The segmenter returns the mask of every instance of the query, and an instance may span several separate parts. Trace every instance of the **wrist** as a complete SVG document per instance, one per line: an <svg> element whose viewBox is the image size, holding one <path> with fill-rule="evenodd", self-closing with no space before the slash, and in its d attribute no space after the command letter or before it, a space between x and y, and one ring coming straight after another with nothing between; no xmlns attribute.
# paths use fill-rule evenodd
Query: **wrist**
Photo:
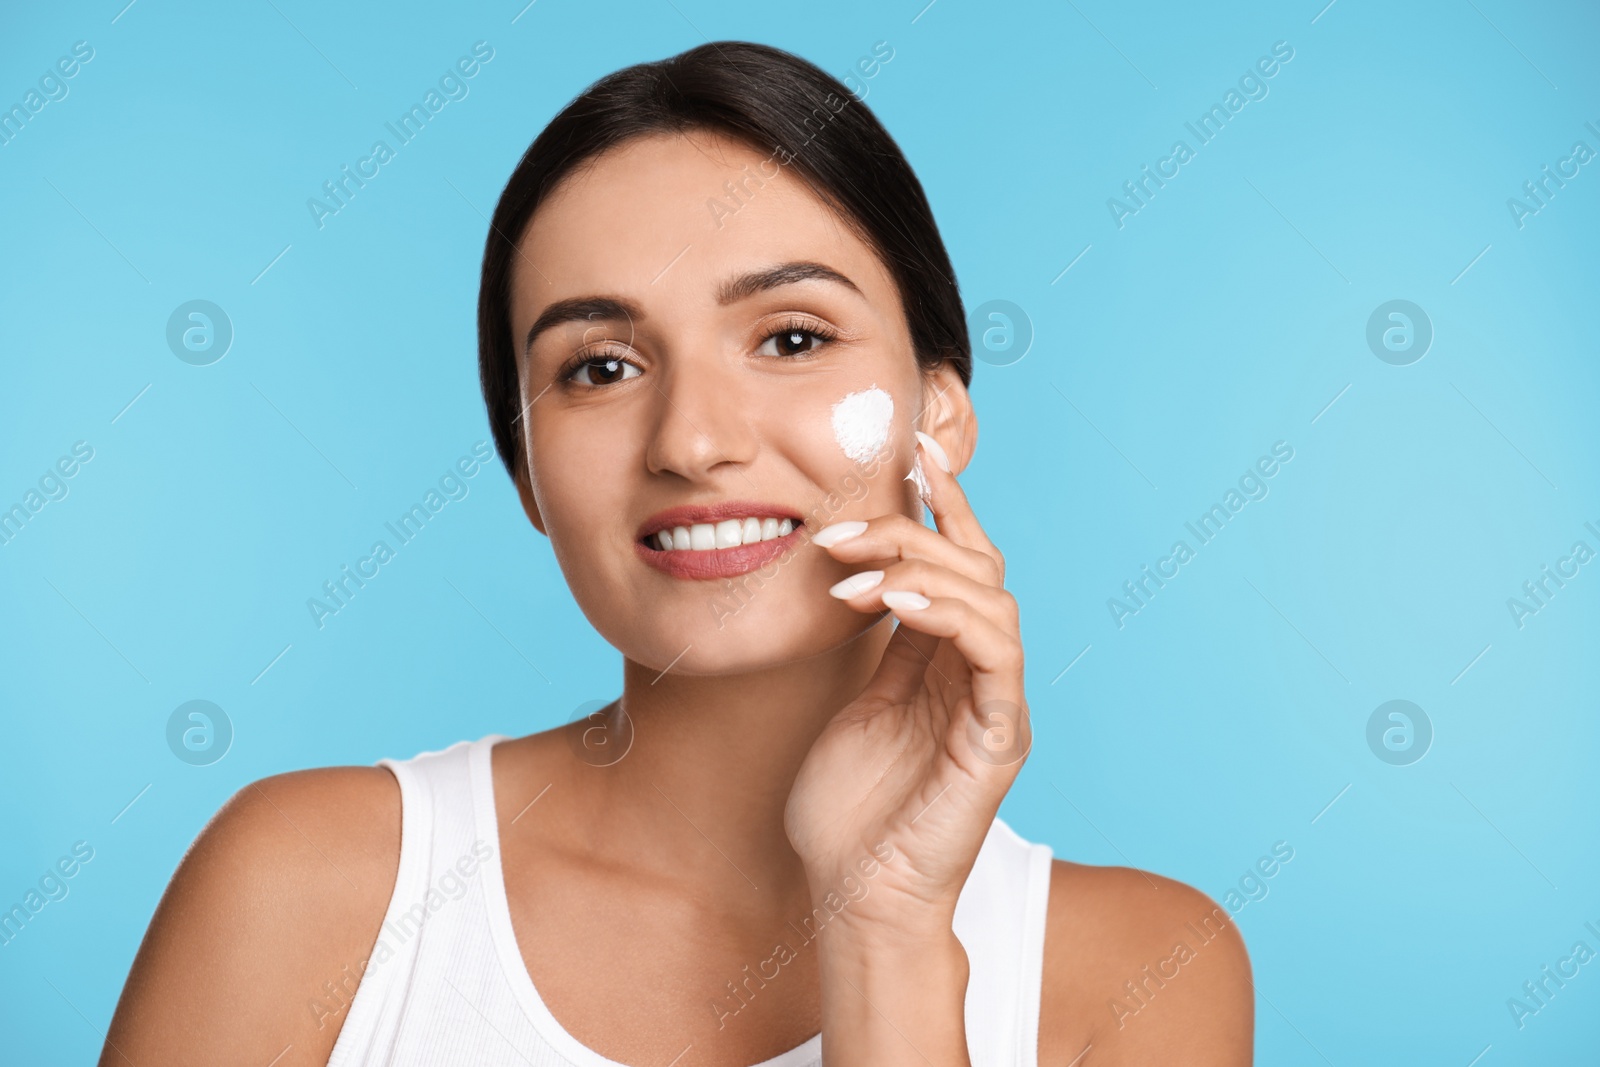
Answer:
<svg viewBox="0 0 1600 1067"><path fill-rule="evenodd" d="M866 964L925 959L930 963L959 962L965 968L966 952L953 930L953 913L950 909L922 904L890 907L885 899L883 908L848 908L832 917L827 926L832 935L828 940L829 950L844 958Z"/></svg>
<svg viewBox="0 0 1600 1067"><path fill-rule="evenodd" d="M948 926L940 930L868 929L858 925L831 925L819 942L820 977L825 987L832 983L842 983L851 996L880 1006L912 999L950 1018L961 1020L970 973L970 963L963 945Z"/></svg>
<svg viewBox="0 0 1600 1067"><path fill-rule="evenodd" d="M905 928L876 928L855 921L829 925L819 941L819 975L822 991L824 1058L828 1064L921 1067L968 1067L964 1009L970 972L967 953L951 929L913 932Z"/></svg>

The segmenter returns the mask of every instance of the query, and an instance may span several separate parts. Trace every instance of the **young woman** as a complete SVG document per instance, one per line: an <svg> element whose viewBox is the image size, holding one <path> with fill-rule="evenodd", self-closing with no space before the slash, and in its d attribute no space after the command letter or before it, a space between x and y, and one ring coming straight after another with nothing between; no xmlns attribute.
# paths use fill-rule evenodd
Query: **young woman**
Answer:
<svg viewBox="0 0 1600 1067"><path fill-rule="evenodd" d="M107 1038L102 1064L731 1066L1249 1064L1254 1002L1246 953L1228 914L1192 888L1150 873L1056 861L994 817L1030 746L1018 612L1003 565L957 482L977 442L967 332L952 270L920 184L885 129L841 84L805 61L769 47L722 41L607 76L560 112L521 159L495 210L485 255L479 313L481 379L497 449L588 620L625 658L621 698L572 726L509 740L495 735L401 761L282 774L244 787L209 823L177 870L138 953Z"/></svg>

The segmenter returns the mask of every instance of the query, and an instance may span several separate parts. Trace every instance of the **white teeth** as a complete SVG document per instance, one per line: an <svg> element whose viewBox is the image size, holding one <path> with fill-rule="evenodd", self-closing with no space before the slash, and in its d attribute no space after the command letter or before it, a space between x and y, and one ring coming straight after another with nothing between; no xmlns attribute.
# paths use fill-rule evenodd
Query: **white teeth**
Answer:
<svg viewBox="0 0 1600 1067"><path fill-rule="evenodd" d="M780 520L774 517L749 517L741 519L729 519L713 523L700 523L660 530L649 538L650 543L661 550L679 551L683 550L702 551L731 548L785 536L794 531L794 521L787 518Z"/></svg>

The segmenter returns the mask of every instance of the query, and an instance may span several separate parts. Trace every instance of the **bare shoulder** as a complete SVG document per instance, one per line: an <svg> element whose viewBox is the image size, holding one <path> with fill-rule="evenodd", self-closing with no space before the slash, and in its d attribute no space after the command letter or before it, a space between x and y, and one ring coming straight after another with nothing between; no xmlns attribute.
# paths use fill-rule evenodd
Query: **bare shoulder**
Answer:
<svg viewBox="0 0 1600 1067"><path fill-rule="evenodd" d="M1234 1067L1253 1062L1254 990L1246 946L1229 913L1199 890L1170 878L1127 867L1097 867L1056 860L1052 865L1046 934L1039 1045L1040 1067L1065 1067L1092 1045L1092 1062L1102 1066L1157 1062Z"/></svg>
<svg viewBox="0 0 1600 1067"><path fill-rule="evenodd" d="M279 774L245 785L218 810L191 845L164 892L132 966L108 1032L101 1065L131 1063L198 1064L275 1061L275 1067L325 1063L392 894L399 860L400 794L394 775L380 767L336 767Z"/></svg>

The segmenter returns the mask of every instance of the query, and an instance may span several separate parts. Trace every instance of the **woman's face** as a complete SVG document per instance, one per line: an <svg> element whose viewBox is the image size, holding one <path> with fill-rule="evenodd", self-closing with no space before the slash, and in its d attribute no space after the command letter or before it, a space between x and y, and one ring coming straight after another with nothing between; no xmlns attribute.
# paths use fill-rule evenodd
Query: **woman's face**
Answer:
<svg viewBox="0 0 1600 1067"><path fill-rule="evenodd" d="M547 536L581 610L605 639L635 662L688 674L715 674L763 667L815 655L857 636L875 621L828 595L829 586L863 567L838 564L808 538L824 524L894 512L921 516L915 483L906 479L915 455L913 429L931 430L929 405L965 404L965 389L948 366L932 377L919 370L895 283L874 252L780 160L713 133L635 138L580 167L540 206L521 239L513 273L512 330L520 348L521 436L527 481L520 488L531 519ZM663 549L658 529L685 529L692 547ZM771 518L801 526L788 538L773 538ZM944 441L957 463L965 450Z"/></svg>

